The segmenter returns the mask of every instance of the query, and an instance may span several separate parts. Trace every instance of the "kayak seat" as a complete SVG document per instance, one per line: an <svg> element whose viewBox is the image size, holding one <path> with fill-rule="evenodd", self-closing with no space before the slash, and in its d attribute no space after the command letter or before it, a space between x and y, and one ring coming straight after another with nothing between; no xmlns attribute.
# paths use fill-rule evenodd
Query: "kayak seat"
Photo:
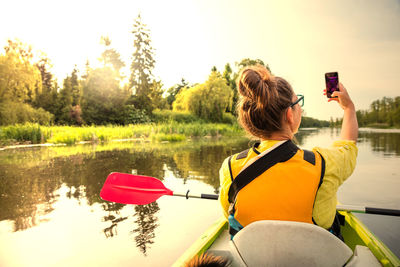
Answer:
<svg viewBox="0 0 400 267"><path fill-rule="evenodd" d="M249 266L334 266L344 266L350 259L353 255L353 251L343 242L325 229L315 225L300 222L267 220L269 221L259 221L249 224L235 235L231 243L231 251L237 263L241 261L238 265Z"/></svg>

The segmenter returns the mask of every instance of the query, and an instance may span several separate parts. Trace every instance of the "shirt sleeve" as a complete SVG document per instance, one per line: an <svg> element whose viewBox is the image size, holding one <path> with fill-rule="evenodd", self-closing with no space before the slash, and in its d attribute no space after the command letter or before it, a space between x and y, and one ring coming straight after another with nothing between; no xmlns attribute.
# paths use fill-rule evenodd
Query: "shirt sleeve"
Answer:
<svg viewBox="0 0 400 267"><path fill-rule="evenodd" d="M221 167L219 171L220 183L220 190L219 201L222 208L223 214L228 220L228 212L230 204L229 203L228 198L228 194L231 183L231 180L229 168L229 158L226 158Z"/></svg>
<svg viewBox="0 0 400 267"><path fill-rule="evenodd" d="M340 140L342 141L336 141L328 148L315 147L313 150L319 152L325 160L325 173L323 181L317 193L313 213L313 217L316 223L320 226L327 228L331 227L336 213L337 198L336 194L339 187L353 172L356 164L356 160L358 152L358 149L354 141Z"/></svg>

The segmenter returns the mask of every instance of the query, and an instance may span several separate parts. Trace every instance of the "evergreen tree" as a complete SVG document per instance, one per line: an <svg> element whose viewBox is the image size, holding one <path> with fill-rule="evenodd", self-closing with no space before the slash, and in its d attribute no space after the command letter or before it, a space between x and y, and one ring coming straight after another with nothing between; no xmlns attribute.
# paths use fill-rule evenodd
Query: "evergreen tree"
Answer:
<svg viewBox="0 0 400 267"><path fill-rule="evenodd" d="M70 114L72 110L72 104L73 100L72 93L71 76L67 76L64 80L63 85L63 87L60 92L57 99L57 106L55 116L56 116L55 120L57 124L65 125L69 125L73 122Z"/></svg>
<svg viewBox="0 0 400 267"><path fill-rule="evenodd" d="M229 63L228 62L225 66L224 72L223 73L223 77L226 81L226 84L231 88L233 97L232 100L232 106L225 111L230 112L233 114L236 114L236 112L235 108L237 104L238 98L237 90L236 87L236 83L233 77L234 76L232 70L232 69Z"/></svg>
<svg viewBox="0 0 400 267"><path fill-rule="evenodd" d="M229 63L228 62L225 66L224 73L223 71L223 76L225 79L228 86L231 86L234 81L232 79L232 69Z"/></svg>
<svg viewBox="0 0 400 267"><path fill-rule="evenodd" d="M78 71L76 65L75 66L70 77L71 92L72 98L72 106L78 106L80 105L81 97L81 89L80 84L78 78Z"/></svg>
<svg viewBox="0 0 400 267"><path fill-rule="evenodd" d="M38 94L38 95L33 105L37 108L41 108L55 115L56 111L57 91L57 85L52 74L49 69L51 68L50 60L46 57L42 57L36 65L41 74L42 84L42 92Z"/></svg>
<svg viewBox="0 0 400 267"><path fill-rule="evenodd" d="M151 99L150 95L151 95L153 76L152 72L155 64L154 55L154 50L151 45L150 32L143 23L140 15L135 19L132 32L134 36L134 45L135 51L132 56L132 62L130 67L131 73L130 80L129 80L134 96L131 98L130 103L134 104L136 108L145 110L150 114L152 110Z"/></svg>

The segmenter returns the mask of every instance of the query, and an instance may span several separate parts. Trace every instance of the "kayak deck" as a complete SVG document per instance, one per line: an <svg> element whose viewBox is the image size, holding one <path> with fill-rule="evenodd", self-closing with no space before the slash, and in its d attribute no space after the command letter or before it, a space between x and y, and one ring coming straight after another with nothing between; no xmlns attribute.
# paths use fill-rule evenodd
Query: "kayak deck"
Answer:
<svg viewBox="0 0 400 267"><path fill-rule="evenodd" d="M359 220L356 216L349 212L339 212L345 216L345 225L341 228L343 236L347 245L348 245L353 251L356 245L362 245L368 247L374 255L383 266L400 266L400 261L398 257L380 240Z"/></svg>
<svg viewBox="0 0 400 267"><path fill-rule="evenodd" d="M342 228L342 233L347 245L354 251L357 245L366 246L383 266L400 266L400 261L378 238L373 235L361 221L352 214L348 212L341 212L345 217L345 224ZM224 256L222 247L226 249L230 239L228 231L228 225L224 217L221 217L209 227L191 247L175 262L174 266L184 266L186 262L194 257L203 253L209 249L215 251L219 251L219 256Z"/></svg>

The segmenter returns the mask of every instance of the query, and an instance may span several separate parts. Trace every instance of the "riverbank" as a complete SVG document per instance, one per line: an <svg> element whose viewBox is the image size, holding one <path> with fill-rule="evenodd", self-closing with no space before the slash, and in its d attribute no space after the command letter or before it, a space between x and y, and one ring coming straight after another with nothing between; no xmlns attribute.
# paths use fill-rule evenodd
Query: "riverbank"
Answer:
<svg viewBox="0 0 400 267"><path fill-rule="evenodd" d="M191 138L208 137L231 136L240 136L244 134L242 129L236 124L208 123L181 123L171 122L169 123L157 123L141 124L122 126L116 126L112 125L106 126L86 126L82 127L74 126L41 126L37 124L29 124L8 126L0 127L0 147L19 146L31 146L56 144L71 145L80 143L94 142L92 143L116 140L133 140L153 142L170 142L183 141Z"/></svg>

